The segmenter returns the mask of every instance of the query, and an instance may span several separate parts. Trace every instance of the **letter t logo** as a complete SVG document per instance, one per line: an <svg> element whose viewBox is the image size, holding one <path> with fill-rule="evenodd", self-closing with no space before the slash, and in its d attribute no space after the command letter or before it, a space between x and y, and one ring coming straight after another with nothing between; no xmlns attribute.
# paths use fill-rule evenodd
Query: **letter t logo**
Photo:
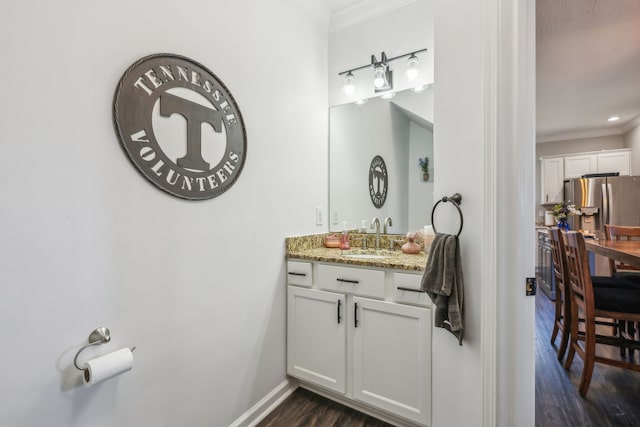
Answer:
<svg viewBox="0 0 640 427"><path fill-rule="evenodd" d="M221 133L222 129L222 117L219 112L177 96L165 92L160 98L160 115L163 117L169 117L173 114L180 114L187 120L187 148L185 156L177 160L177 164L186 169L204 171L208 171L210 167L209 163L204 160L202 156L201 123L207 123L211 124L215 132Z"/></svg>

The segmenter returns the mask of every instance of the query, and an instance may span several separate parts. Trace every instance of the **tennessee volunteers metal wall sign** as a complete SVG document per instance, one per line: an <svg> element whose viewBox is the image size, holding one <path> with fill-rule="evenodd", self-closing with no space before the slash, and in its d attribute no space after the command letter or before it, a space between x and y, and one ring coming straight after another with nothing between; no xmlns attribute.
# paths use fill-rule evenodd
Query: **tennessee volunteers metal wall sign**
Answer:
<svg viewBox="0 0 640 427"><path fill-rule="evenodd" d="M177 197L193 200L202 200L217 197L231 187L240 175L245 161L247 144L246 131L241 113L233 97L223 82L204 66L188 58L172 54L156 54L141 58L129 67L121 78L114 97L113 114L115 128L122 146L137 169L150 181L161 189Z"/></svg>
<svg viewBox="0 0 640 427"><path fill-rule="evenodd" d="M369 193L373 204L376 208L380 208L385 204L388 188L388 174L385 162L381 156L377 155L372 160L369 169Z"/></svg>

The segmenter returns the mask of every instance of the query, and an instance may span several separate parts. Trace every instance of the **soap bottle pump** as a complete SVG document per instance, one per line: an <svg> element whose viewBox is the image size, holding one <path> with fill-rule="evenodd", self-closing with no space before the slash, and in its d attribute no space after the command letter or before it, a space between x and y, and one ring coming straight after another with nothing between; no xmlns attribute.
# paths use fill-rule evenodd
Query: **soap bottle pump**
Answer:
<svg viewBox="0 0 640 427"><path fill-rule="evenodd" d="M343 228L341 236L340 247L340 249L345 250L350 249L349 238L347 228L347 223L345 220L343 223Z"/></svg>

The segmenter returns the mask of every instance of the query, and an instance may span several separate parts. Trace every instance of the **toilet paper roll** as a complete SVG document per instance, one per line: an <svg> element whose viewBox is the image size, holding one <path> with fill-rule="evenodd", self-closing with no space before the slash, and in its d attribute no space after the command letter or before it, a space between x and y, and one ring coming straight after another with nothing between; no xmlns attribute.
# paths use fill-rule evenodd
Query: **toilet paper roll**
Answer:
<svg viewBox="0 0 640 427"><path fill-rule="evenodd" d="M84 381L86 388L94 384L131 370L133 366L133 354L129 348L122 348L122 349L109 353L86 362L84 372Z"/></svg>

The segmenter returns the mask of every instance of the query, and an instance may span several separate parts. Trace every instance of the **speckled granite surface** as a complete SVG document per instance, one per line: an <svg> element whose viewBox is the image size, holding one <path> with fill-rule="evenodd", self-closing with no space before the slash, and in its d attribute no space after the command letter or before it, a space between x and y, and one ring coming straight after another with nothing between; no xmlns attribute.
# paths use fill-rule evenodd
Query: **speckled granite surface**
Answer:
<svg viewBox="0 0 640 427"><path fill-rule="evenodd" d="M366 233L367 246L368 250L361 249L362 242L358 240L364 234L350 233L350 243L352 249L344 251L337 248L324 248L324 239L327 233L323 234L291 237L286 238L287 259L303 259L323 262L395 269L414 271L424 271L426 265L427 255L423 252L416 254L405 254L399 249L400 245L396 244L396 250L392 251L389 250L391 240L404 241L404 235L380 235L380 250L375 250L375 235ZM363 254L371 254L384 255L386 258L366 259L349 257L348 255Z"/></svg>

